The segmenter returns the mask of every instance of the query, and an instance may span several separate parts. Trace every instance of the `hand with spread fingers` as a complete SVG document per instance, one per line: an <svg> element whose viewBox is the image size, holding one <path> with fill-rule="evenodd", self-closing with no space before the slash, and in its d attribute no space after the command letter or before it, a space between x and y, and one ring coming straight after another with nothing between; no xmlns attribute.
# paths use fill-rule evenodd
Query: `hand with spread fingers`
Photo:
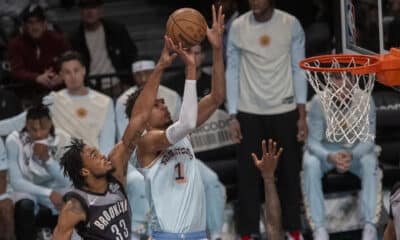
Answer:
<svg viewBox="0 0 400 240"><path fill-rule="evenodd" d="M262 141L262 157L263 158L259 159L255 153L252 153L252 157L257 168L260 170L264 180L273 180L274 178L274 173L276 169L278 161L280 156L283 151L283 148L279 148L279 151L277 148L277 143L271 139L269 139L268 142L268 148L265 140Z"/></svg>
<svg viewBox="0 0 400 240"><path fill-rule="evenodd" d="M224 20L225 16L222 12L222 6L220 6L217 10L215 6L216 5L212 5L212 18L213 22L211 28L207 28L207 36L208 40L213 48L221 48L222 46L222 38L224 30Z"/></svg>
<svg viewBox="0 0 400 240"><path fill-rule="evenodd" d="M278 162L280 156L284 149L282 148L277 149L277 145L276 142L269 138L268 142L268 146L265 140L262 141L262 157L263 158L259 159L255 153L252 153L252 157L256 166L261 172L262 176L264 180L265 208L265 218L269 220L265 222L265 227L268 239L275 240L283 240L284 236L281 222L282 220L280 202L276 189L274 175Z"/></svg>

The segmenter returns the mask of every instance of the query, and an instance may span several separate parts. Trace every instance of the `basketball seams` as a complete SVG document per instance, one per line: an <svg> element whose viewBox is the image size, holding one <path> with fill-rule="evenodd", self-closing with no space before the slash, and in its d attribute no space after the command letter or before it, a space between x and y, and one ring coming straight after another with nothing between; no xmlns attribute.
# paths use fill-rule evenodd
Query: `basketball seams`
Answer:
<svg viewBox="0 0 400 240"><path fill-rule="evenodd" d="M191 20L185 19L179 19L180 22L189 22L195 25L198 25L198 23ZM207 29L207 25L208 26L205 21L201 24L206 26L206 30Z"/></svg>
<svg viewBox="0 0 400 240"><path fill-rule="evenodd" d="M184 40L188 40L195 44L199 42L198 41L194 39L185 32L183 28L182 30L182 27L178 24L177 23L174 16L171 16L173 20L174 24L178 29L179 27L179 29L183 36L184 34L186 38L189 38ZM174 37L176 37L175 35Z"/></svg>
<svg viewBox="0 0 400 240"><path fill-rule="evenodd" d="M170 35L171 38L177 41L179 41L189 46L199 44L204 38L207 32L208 25L201 13L194 9L188 8L183 8L177 10L171 14L167 22L167 35Z"/></svg>
<svg viewBox="0 0 400 240"><path fill-rule="evenodd" d="M176 24L173 16L171 14L170 18L171 20L171 24L169 24L167 23L167 33L172 34L170 35L173 35L168 37L172 37L172 39L177 39L175 35L175 33L173 29L174 29L174 25ZM171 27L168 28L168 26L169 26Z"/></svg>

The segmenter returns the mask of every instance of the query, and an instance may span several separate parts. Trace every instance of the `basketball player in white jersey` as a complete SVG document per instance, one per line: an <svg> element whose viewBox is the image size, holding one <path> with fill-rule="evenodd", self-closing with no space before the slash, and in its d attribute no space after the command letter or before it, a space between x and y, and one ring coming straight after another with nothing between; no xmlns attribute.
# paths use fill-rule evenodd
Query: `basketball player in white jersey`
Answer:
<svg viewBox="0 0 400 240"><path fill-rule="evenodd" d="M125 190L126 184L126 177L128 162L139 138L141 137L147 121L151 114L148 109L152 108L156 99L158 87L160 83L160 73L172 63L177 54L170 54L164 47L158 66L159 72L153 72L137 100L137 104L132 111L131 118L120 142L116 145L107 158L95 148L86 144L81 140L75 140L61 159L61 164L64 169L64 173L69 176L73 183L74 189L65 195L66 204L61 211L57 226L54 231L53 240L70 239L75 228L80 236L85 239L126 240L130 239L131 229L131 213ZM66 63L74 65L73 70L74 74L79 71L79 61L75 59L60 59L61 67Z"/></svg>
<svg viewBox="0 0 400 240"><path fill-rule="evenodd" d="M224 19L221 6L217 11L213 5L212 9L213 21L212 29L207 29L207 36L213 50L213 61L212 88L210 93L197 102L196 81L196 65L193 53L186 49L179 43L179 47L168 38L169 47L177 52L186 65L186 78L182 105L178 121L172 124L171 117L162 99L158 99L151 110L151 115L147 122L146 131L137 143L136 156L142 172L144 173L151 211L151 217L150 224L152 232L152 238L156 240L163 239L203 239L207 238L205 231L206 227L206 221L205 194L202 180L194 160L195 158L188 136L195 128L205 122L218 107L223 103L225 94L225 86L222 41ZM135 105L135 99L131 98L131 104Z"/></svg>

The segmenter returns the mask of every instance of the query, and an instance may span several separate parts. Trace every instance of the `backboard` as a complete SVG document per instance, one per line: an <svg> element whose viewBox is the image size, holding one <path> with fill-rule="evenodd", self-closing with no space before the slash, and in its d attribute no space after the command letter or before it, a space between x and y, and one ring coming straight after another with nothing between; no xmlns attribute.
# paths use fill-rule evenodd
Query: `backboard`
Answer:
<svg viewBox="0 0 400 240"><path fill-rule="evenodd" d="M387 54L391 47L400 47L400 0L340 0L340 34L340 38L342 49L342 53L351 54Z"/></svg>
<svg viewBox="0 0 400 240"><path fill-rule="evenodd" d="M383 35L383 48L384 52L389 51L391 47L400 47L400 30L399 32L400 26L400 0L382 0L382 4L381 13L382 17Z"/></svg>
<svg viewBox="0 0 400 240"><path fill-rule="evenodd" d="M340 6L341 12L340 16L341 20L341 37L343 53L352 54L378 54L382 52L383 48L383 42L382 13L382 4L381 0L340 0Z"/></svg>

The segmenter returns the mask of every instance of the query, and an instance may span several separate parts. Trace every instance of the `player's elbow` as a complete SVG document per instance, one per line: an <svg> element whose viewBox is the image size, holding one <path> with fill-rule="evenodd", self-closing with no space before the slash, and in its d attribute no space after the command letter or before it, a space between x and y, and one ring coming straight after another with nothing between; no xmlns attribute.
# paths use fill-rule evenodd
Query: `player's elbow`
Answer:
<svg viewBox="0 0 400 240"><path fill-rule="evenodd" d="M196 121L186 121L188 122L184 122L182 128L187 130L185 131L189 133L195 130L196 128Z"/></svg>
<svg viewBox="0 0 400 240"><path fill-rule="evenodd" d="M224 103L225 97L226 97L226 93L225 88L220 88L220 89L213 91L211 97L212 95L213 102L214 104L217 108Z"/></svg>
<svg viewBox="0 0 400 240"><path fill-rule="evenodd" d="M221 91L216 97L215 103L217 106L217 107L221 106L224 102L225 98L225 91Z"/></svg>

